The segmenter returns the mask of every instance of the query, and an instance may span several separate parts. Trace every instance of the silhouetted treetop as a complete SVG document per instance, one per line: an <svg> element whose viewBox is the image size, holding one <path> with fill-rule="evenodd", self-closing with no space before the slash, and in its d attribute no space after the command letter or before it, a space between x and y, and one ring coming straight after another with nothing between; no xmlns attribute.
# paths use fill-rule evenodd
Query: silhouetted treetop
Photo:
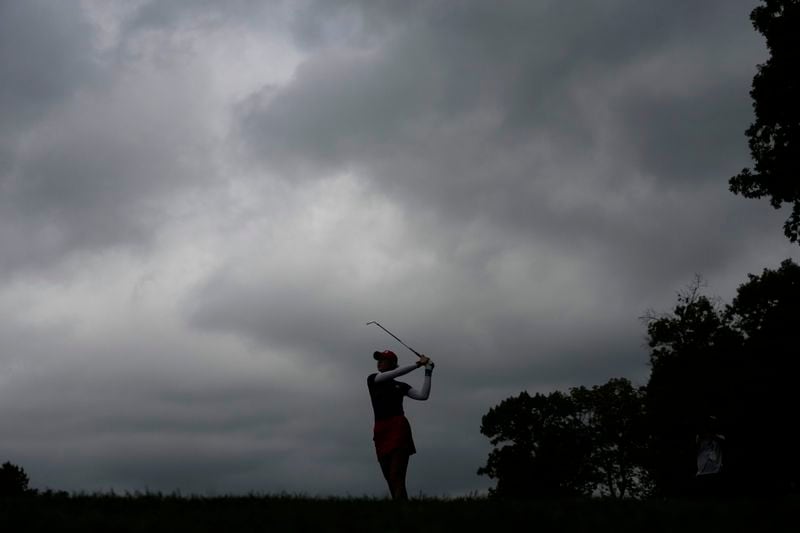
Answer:
<svg viewBox="0 0 800 533"><path fill-rule="evenodd" d="M34 490L29 489L29 479L23 468L6 461L0 468L0 498L14 498L34 494Z"/></svg>
<svg viewBox="0 0 800 533"><path fill-rule="evenodd" d="M770 335L776 340L795 331L800 323L800 266L788 258L775 270L765 269L760 276L748 274L748 282L739 287L737 294L728 310L734 326L749 338ZM799 345L793 348L800 350Z"/></svg>
<svg viewBox="0 0 800 533"><path fill-rule="evenodd" d="M754 8L750 17L756 30L765 36L770 55L766 63L760 65L753 80L751 93L756 120L746 131L752 158L755 164L753 169L745 168L729 181L731 191L749 198L769 197L772 206L779 209L784 203L793 205L792 213L784 224L784 233L793 242L798 242L800 234L800 0L763 0L764 5Z"/></svg>

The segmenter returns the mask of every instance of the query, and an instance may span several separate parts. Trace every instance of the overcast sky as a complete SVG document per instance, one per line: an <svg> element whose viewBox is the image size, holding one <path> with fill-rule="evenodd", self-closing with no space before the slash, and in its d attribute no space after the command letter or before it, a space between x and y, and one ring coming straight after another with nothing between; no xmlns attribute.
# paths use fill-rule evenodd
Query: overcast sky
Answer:
<svg viewBox="0 0 800 533"><path fill-rule="evenodd" d="M728 301L747 276L800 253L781 233L786 213L728 193L727 179L750 163L744 131L753 119L749 90L757 64L768 58L763 40L747 19L756 0L446 1L295 0L291 1L1 0L0 14L0 459L24 466L35 488L95 491L154 490L204 494L263 492L381 496L387 493L374 453L366 376L374 371L373 350L394 349L407 364L416 357L368 321L377 320L437 363L429 402L405 401L418 449L409 467L409 493L436 496L483 492L493 481L476 475L491 448L479 431L482 414L510 395L601 384L615 376L644 385L649 373L643 313L668 310L697 273L707 279L707 292ZM419 387L421 371L402 378Z"/></svg>

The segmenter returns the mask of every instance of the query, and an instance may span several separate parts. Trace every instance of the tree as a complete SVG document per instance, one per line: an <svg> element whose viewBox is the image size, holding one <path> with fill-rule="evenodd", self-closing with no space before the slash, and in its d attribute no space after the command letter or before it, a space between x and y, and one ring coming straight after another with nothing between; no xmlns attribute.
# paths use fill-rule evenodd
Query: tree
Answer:
<svg viewBox="0 0 800 533"><path fill-rule="evenodd" d="M584 425L592 443L589 465L591 469L594 491L613 498L642 497L650 493L651 485L649 474L644 467L645 463L647 440L647 430L644 405L645 388L634 388L629 380L622 378L610 379L606 384L589 389L582 387L572 389L571 394L582 414Z"/></svg>
<svg viewBox="0 0 800 533"><path fill-rule="evenodd" d="M699 425L709 414L728 421L732 393L730 372L739 365L735 362L741 345L741 337L730 325L723 308L716 302L701 294L701 281L698 277L687 290L678 295L678 302L672 313L660 316L650 315L646 317L651 371L646 394L646 407L650 437L648 456L648 468L654 480L657 494L668 496L685 495L690 491L695 471L695 436Z"/></svg>
<svg viewBox="0 0 800 533"><path fill-rule="evenodd" d="M7 498L25 496L35 492L28 487L29 481L28 477L23 468L6 461L0 468L0 498Z"/></svg>
<svg viewBox="0 0 800 533"><path fill-rule="evenodd" d="M797 64L800 57L800 0L764 0L763 4L752 11L750 17L755 29L765 37L770 56L766 63L759 65L753 80L751 93L756 120L746 131L752 159L755 163L753 170L746 168L729 180L730 191L748 198L769 197L771 205L776 209L785 204L793 204L792 212L784 225L784 233L793 242L800 240L800 69Z"/></svg>
<svg viewBox="0 0 800 533"><path fill-rule="evenodd" d="M796 450L800 449L800 434L795 423L799 403L796 393L800 371L798 356L800 350L800 266L788 259L776 270L764 269L761 275L748 275L748 281L739 287L736 296L727 311L730 322L743 335L742 365L735 385L741 393L733 398L738 416L737 425L739 431L738 440L742 443L741 476L744 484L782 489L800 485L800 462ZM778 455L781 460L773 462Z"/></svg>
<svg viewBox="0 0 800 533"><path fill-rule="evenodd" d="M588 494L590 475L586 463L590 452L590 443L582 429L575 403L570 396L557 391L546 395L538 394L531 396L526 392L502 401L498 406L494 407L482 418L481 433L489 437L491 443L495 448L491 451L486 465L478 470L478 475L486 475L497 480L497 487L490 492L495 496L508 497L560 498Z"/></svg>
<svg viewBox="0 0 800 533"><path fill-rule="evenodd" d="M601 386L572 388L568 394L557 391L547 395L539 394L532 396L525 392L505 400L483 417L481 432L489 437L494 448L490 454L486 465L477 472L498 480L492 494L505 497L572 497L599 494L617 498L645 496L649 484L643 461L646 436L643 407L644 389L635 389L627 379L613 379Z"/></svg>
<svg viewBox="0 0 800 533"><path fill-rule="evenodd" d="M694 477L694 437L702 419L710 415L717 417L727 438L723 464L730 488L751 491L785 490L800 483L800 461L795 450L800 448L800 438L794 423L798 404L796 392L799 372L800 330L797 326L800 315L800 266L786 259L777 270L765 269L760 276L749 275L730 305L723 306L700 294L698 282L680 296L672 314L648 317L651 373L647 387L646 408L651 437L648 465L660 495L687 495Z"/></svg>
<svg viewBox="0 0 800 533"><path fill-rule="evenodd" d="M748 281L737 289L737 294L728 310L729 317L733 325L752 342L759 343L769 342L780 352L793 349L800 313L800 266L789 259L783 261L777 270L764 269L760 276L749 274Z"/></svg>

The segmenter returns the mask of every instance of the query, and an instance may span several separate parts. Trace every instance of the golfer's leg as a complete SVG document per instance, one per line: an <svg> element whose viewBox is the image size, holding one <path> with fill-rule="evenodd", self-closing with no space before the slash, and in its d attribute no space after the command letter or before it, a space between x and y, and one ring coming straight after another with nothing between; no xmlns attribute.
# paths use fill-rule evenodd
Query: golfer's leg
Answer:
<svg viewBox="0 0 800 533"><path fill-rule="evenodd" d="M391 470L392 459L392 455L386 455L379 458L379 463L384 477L388 485L390 492L393 498L393 490Z"/></svg>
<svg viewBox="0 0 800 533"><path fill-rule="evenodd" d="M408 500L406 485L406 476L409 459L409 455L402 450L398 450L392 454L391 469L391 482L393 499L403 501Z"/></svg>

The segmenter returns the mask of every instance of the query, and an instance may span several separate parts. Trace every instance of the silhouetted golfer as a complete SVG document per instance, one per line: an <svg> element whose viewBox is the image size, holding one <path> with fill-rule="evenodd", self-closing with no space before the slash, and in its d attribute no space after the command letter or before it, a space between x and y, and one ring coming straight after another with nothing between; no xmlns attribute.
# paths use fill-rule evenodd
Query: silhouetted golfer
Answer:
<svg viewBox="0 0 800 533"><path fill-rule="evenodd" d="M381 352L374 352L373 356L376 361L379 372L368 376L367 382L375 417L374 438L377 456L384 476L388 484L392 498L396 500L408 500L405 482L407 468L410 455L416 453L409 422L404 415L403 400L405 396L417 400L426 400L429 396L434 363L424 354L415 364L402 367L398 367L396 354L389 350ZM425 377L421 390L416 390L406 383L395 381L396 378L423 366L425 367Z"/></svg>

